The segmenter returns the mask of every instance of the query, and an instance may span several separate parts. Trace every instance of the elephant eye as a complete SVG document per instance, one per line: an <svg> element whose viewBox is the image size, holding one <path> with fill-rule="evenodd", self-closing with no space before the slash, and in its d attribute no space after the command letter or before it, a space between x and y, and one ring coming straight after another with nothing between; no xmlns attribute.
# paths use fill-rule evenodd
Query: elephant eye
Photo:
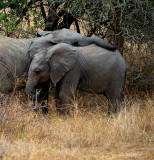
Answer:
<svg viewBox="0 0 154 160"><path fill-rule="evenodd" d="M39 75L41 71L40 70L36 70L34 71L36 75Z"/></svg>
<svg viewBox="0 0 154 160"><path fill-rule="evenodd" d="M79 46L78 42L73 42L73 46Z"/></svg>

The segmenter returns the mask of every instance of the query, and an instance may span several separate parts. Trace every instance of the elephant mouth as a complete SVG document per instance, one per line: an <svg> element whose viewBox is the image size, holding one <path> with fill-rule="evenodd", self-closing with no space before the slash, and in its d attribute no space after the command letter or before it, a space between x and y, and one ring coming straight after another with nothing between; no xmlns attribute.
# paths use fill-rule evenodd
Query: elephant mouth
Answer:
<svg viewBox="0 0 154 160"><path fill-rule="evenodd" d="M35 85L33 85L27 84L26 88L25 92L26 90L26 93L30 98L31 99L35 100L42 99L44 95L44 91L45 93L45 95L47 91L43 88L47 88L49 87L46 87L46 83L47 83L48 86L48 83L51 81L46 81L48 82L42 83L39 83Z"/></svg>
<svg viewBox="0 0 154 160"><path fill-rule="evenodd" d="M41 91L41 87L39 90L36 86L32 91L26 91L27 95L31 98L29 99L36 100L39 98Z"/></svg>
<svg viewBox="0 0 154 160"><path fill-rule="evenodd" d="M35 95L36 95L35 91L28 91L26 88L26 93L28 97L32 100L35 100Z"/></svg>
<svg viewBox="0 0 154 160"><path fill-rule="evenodd" d="M25 93L26 91L26 93L30 98L31 99L35 99L36 95L36 87L32 88L31 86L26 86Z"/></svg>

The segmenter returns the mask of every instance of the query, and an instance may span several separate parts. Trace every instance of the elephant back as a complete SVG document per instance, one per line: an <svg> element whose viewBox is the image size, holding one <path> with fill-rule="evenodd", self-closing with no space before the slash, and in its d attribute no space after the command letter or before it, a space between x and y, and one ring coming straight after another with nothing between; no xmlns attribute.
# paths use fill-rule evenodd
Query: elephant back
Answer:
<svg viewBox="0 0 154 160"><path fill-rule="evenodd" d="M5 66L5 64L13 68L16 66L16 68L21 67L21 72L23 67L23 71L24 69L27 64L28 61L29 63L29 56L27 52L28 52L28 50L31 40L23 39L19 39L11 38L3 36L1 37L0 38L0 60Z"/></svg>
<svg viewBox="0 0 154 160"><path fill-rule="evenodd" d="M79 47L79 50L81 50L82 56L84 60L86 65L90 67L87 68L93 68L94 72L96 71L94 70L109 70L109 68L113 68L113 70L118 69L116 70L121 70L123 73L126 68L126 64L124 59L121 54L120 54L118 50L112 51L105 49L94 44L92 44L92 45L84 47Z"/></svg>
<svg viewBox="0 0 154 160"><path fill-rule="evenodd" d="M10 92L13 86L14 77L19 77L19 78L28 71L29 66L30 62L30 59L27 53L30 42L30 40L20 39L16 39L3 36L0 36L0 89L1 87L0 92L6 93Z"/></svg>
<svg viewBox="0 0 154 160"><path fill-rule="evenodd" d="M23 54L23 55L26 54L27 50L28 52L28 48L30 44L31 40L23 39L19 39L11 38L4 36L0 36L0 54Z"/></svg>

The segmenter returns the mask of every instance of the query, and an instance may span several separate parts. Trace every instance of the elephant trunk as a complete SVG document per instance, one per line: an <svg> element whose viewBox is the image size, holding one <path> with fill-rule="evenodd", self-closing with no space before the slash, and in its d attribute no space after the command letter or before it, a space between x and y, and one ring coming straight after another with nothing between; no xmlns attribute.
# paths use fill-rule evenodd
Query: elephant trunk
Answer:
<svg viewBox="0 0 154 160"><path fill-rule="evenodd" d="M37 81L36 81L29 79L28 78L28 82L27 82L25 91L27 95L32 96L32 98L35 98L35 88L37 84Z"/></svg>
<svg viewBox="0 0 154 160"><path fill-rule="evenodd" d="M26 85L26 89L25 90L26 94L33 97L35 93L34 89L35 88L30 85Z"/></svg>
<svg viewBox="0 0 154 160"><path fill-rule="evenodd" d="M110 44L101 39L102 38L96 37L88 37L89 41L92 43L94 43L106 49L113 51L117 49L117 46L115 45Z"/></svg>

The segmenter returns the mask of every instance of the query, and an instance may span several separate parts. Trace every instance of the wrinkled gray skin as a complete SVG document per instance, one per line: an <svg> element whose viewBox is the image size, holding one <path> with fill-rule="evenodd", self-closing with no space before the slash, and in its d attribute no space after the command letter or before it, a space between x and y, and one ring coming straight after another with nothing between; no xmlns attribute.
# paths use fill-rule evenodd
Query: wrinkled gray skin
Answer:
<svg viewBox="0 0 154 160"><path fill-rule="evenodd" d="M50 79L54 83L56 83L56 98L60 100L60 106L62 106L58 108L62 113L72 97L77 89L88 92L93 92L99 94L103 94L109 99L111 103L110 109L111 113L116 111L116 104L122 100L124 92L125 79L126 69L126 65L125 61L121 55L118 50L112 51L107 50L98 46L94 44L89 46L83 47L73 47L67 44L62 43L54 46L45 51L40 52L35 55L29 69L28 82L26 88L26 93L33 96L33 92L36 85L40 83L44 82Z"/></svg>
<svg viewBox="0 0 154 160"><path fill-rule="evenodd" d="M92 43L95 43L101 46L112 50L116 48L113 46L105 42L99 38L98 37L94 37L90 38L91 37L86 37L82 35L68 29L61 29L63 30L52 31L54 32L47 31L39 32L38 35L43 37L40 37L32 39L25 40L27 39L16 39L7 37L0 35L0 92L3 93L7 93L11 92L14 86L14 81L15 77L19 78L27 73L32 59L34 55L42 50L43 50L54 45L55 44L62 42L74 45L84 46L88 45Z"/></svg>
<svg viewBox="0 0 154 160"><path fill-rule="evenodd" d="M18 77L22 77L22 75L26 74L27 70L28 71L31 60L29 55L27 53L31 40L17 39L9 38L4 36L0 36L0 92L3 93L7 93L11 92L14 86L14 81L16 76Z"/></svg>

